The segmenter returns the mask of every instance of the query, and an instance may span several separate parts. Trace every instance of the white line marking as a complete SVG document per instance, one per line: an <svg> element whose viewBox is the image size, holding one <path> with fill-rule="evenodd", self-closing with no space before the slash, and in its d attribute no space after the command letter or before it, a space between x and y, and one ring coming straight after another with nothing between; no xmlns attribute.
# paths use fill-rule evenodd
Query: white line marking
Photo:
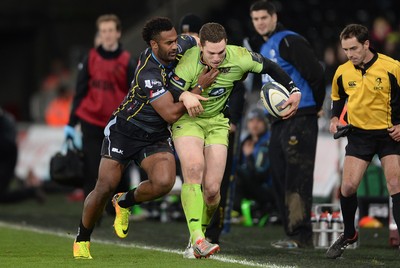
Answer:
<svg viewBox="0 0 400 268"><path fill-rule="evenodd" d="M3 227L18 230L25 230L43 234L55 235L55 236L74 239L75 235L54 231L47 230L35 227L24 225L12 224L0 221L0 227ZM295 266L284 266L273 264L265 264L259 263L252 261L246 260L240 260L229 257L222 254L210 256L210 259L216 260L227 263L232 263L239 264L256 267L279 268L290 268ZM121 247L130 248L136 248L161 252L170 253L181 255L184 253L178 250L174 250L156 247L148 246L133 244L125 244L107 240L92 239L91 241L102 244L112 245L116 245Z"/></svg>

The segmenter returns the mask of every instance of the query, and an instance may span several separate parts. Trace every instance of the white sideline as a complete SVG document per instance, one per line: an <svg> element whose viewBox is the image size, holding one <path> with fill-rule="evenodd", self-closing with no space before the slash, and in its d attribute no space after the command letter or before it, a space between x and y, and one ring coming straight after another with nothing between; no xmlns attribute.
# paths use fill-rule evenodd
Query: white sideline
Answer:
<svg viewBox="0 0 400 268"><path fill-rule="evenodd" d="M0 221L0 227L3 227L18 230L25 230L43 234L48 234L57 236L62 237L74 239L74 235L64 233L55 231L45 230L40 228L24 225L11 224L9 223ZM222 253L217 255L211 256L211 259L216 260L227 263L232 263L239 264L256 267L281 268L288 268L294 266L284 266L273 264L263 264L247 260L238 260L231 257L224 256ZM133 244L124 244L107 240L103 240L93 239L92 241L97 243L111 245L115 245L128 248L136 248L156 251L160 252L171 253L175 254L182 255L182 251L163 248L148 246L139 245Z"/></svg>

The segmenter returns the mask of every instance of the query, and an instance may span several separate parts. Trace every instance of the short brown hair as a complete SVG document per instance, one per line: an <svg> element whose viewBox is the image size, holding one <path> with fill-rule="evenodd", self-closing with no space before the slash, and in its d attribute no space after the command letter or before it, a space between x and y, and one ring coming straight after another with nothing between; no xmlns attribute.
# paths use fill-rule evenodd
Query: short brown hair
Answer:
<svg viewBox="0 0 400 268"><path fill-rule="evenodd" d="M223 40L227 40L227 35L225 29L221 24L217 23L210 22L203 25L200 30L199 36L201 45L205 46L204 45L206 41L208 41L212 43L217 43Z"/></svg>
<svg viewBox="0 0 400 268"><path fill-rule="evenodd" d="M118 16L114 14L106 14L99 16L96 21L96 25L98 30L99 28L100 23L110 21L114 21L116 24L116 28L118 32L121 32L121 22Z"/></svg>
<svg viewBox="0 0 400 268"><path fill-rule="evenodd" d="M369 40L369 33L368 28L362 25L358 24L349 24L344 28L340 34L340 41L354 37L356 37L357 41L362 44L366 41Z"/></svg>

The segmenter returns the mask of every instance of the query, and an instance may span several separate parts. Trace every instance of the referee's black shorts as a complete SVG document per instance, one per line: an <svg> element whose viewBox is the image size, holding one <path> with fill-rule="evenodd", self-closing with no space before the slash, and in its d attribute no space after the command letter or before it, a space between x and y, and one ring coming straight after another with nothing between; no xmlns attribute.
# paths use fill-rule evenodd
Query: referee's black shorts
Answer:
<svg viewBox="0 0 400 268"><path fill-rule="evenodd" d="M376 153L380 159L388 155L400 155L400 143L392 139L386 129L382 130L365 130L357 128L354 128L352 132L347 136L348 142L346 149L346 156L353 156L364 160L370 162Z"/></svg>
<svg viewBox="0 0 400 268"><path fill-rule="evenodd" d="M132 123L114 116L109 122L104 131L105 137L104 136L101 152L101 156L115 160L125 165L134 160L139 166L142 160L151 155L160 152L168 152L173 154L173 149L169 130L165 128L165 131L156 133L149 133Z"/></svg>

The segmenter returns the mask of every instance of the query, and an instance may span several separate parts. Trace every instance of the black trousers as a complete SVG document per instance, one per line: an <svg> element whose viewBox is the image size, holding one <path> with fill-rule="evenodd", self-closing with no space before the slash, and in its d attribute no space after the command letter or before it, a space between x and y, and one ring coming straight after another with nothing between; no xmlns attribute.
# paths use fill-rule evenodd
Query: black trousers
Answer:
<svg viewBox="0 0 400 268"><path fill-rule="evenodd" d="M299 115L287 120L283 120L273 123L271 130L271 135L269 153L271 173L278 207L286 235L290 238L297 240L302 243L312 243L312 228L310 219L312 206L312 199L313 179L318 131L317 115Z"/></svg>
<svg viewBox="0 0 400 268"><path fill-rule="evenodd" d="M36 197L36 189L32 187L23 187L10 191L10 186L12 181L15 177L15 173L14 173L17 162L18 151L17 144L13 142L4 141L0 141L0 203L13 203L23 201L32 198Z"/></svg>

